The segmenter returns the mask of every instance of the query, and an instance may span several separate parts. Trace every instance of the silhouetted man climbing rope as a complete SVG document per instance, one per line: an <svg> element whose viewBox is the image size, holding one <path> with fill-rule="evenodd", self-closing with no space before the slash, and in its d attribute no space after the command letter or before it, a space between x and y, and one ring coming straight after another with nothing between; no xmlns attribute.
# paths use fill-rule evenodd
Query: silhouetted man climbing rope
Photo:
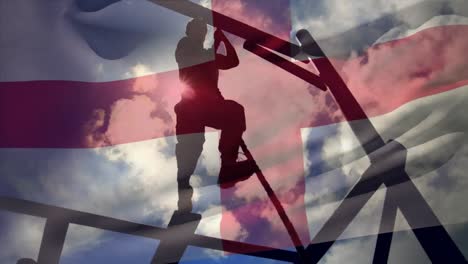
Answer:
<svg viewBox="0 0 468 264"><path fill-rule="evenodd" d="M207 25L201 19L193 19L186 26L186 36L179 41L175 54L179 69L179 77L183 86L181 100L175 107L177 117L176 132L177 136L176 155L178 167L177 181L178 180L179 199L178 206L181 211L191 211L192 207L191 201L193 190L189 183L190 177L194 171L203 147L205 126L222 130L219 145L219 150L221 154L221 169L219 175L218 184L223 188L230 187L240 180L244 180L251 176L258 168L252 160L237 161L239 149L242 139L242 135L246 128L244 109L241 105L234 101L224 99L218 87L219 70L225 70L233 68L239 65L239 59L234 48L221 30L216 30L214 34L214 44L212 48L205 50L203 46L207 32ZM217 50L222 42L225 45L226 55L218 54Z"/></svg>

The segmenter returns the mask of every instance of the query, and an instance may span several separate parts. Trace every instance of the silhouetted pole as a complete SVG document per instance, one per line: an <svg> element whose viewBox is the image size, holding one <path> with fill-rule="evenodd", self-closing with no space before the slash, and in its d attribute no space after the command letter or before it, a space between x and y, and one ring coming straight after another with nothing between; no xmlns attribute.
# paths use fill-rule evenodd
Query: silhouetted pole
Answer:
<svg viewBox="0 0 468 264"><path fill-rule="evenodd" d="M264 176L264 175L260 168L256 173L257 176L268 196L272 202L280 217L299 255L303 263L307 263L307 257L305 249L301 240L297 232L276 195ZM251 153L248 149L244 141L241 141L241 148L246 156L248 160L254 160L254 159Z"/></svg>
<svg viewBox="0 0 468 264"><path fill-rule="evenodd" d="M39 203L0 195L0 211L5 211L48 219L56 219L59 215L58 227L56 227L60 234L64 234L64 224L71 224L83 226L140 237L152 239L161 241L174 239L177 233L182 233L176 225L170 228L164 228L131 222L100 215L54 206ZM204 248L236 254L240 254L286 262L295 262L297 258L297 253L292 251L281 249L246 243L201 235L192 233L189 245L197 247ZM50 245L54 247L53 250L62 250L64 240L62 236L58 236L56 240L48 238L42 240L39 255L49 255L45 252L51 253L51 249L46 248ZM30 259L20 259L22 264L26 261L30 261ZM50 256L58 256L58 252L53 252ZM50 234L48 230L44 230L44 235ZM43 254L41 250L45 250Z"/></svg>
<svg viewBox="0 0 468 264"><path fill-rule="evenodd" d="M153 257L151 264L178 263L182 257L188 245L189 246L198 225L201 219L201 214L190 213L181 211L175 211L168 225L168 228L171 233L170 237L164 240L161 240L156 251L155 255Z"/></svg>
<svg viewBox="0 0 468 264"><path fill-rule="evenodd" d="M61 255L63 248L69 223L67 221L62 215L57 215L48 219L47 219L44 230L38 257L38 264L59 264Z"/></svg>
<svg viewBox="0 0 468 264"><path fill-rule="evenodd" d="M305 30L299 30L296 35L304 52L318 57L320 57L313 61L319 71L320 77L326 84L338 104L344 115L348 121L358 120L361 122L350 122L351 129L354 133L363 147L367 155L380 148L386 144L368 118L364 111L330 61L309 33Z"/></svg>

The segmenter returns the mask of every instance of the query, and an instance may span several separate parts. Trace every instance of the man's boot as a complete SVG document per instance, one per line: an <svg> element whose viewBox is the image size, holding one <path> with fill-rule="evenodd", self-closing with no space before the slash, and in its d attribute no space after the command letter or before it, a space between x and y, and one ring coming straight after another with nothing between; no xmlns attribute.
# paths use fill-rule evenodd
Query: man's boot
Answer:
<svg viewBox="0 0 468 264"><path fill-rule="evenodd" d="M258 167L255 162L256 161L250 160L241 161L232 163L223 163L221 167L218 180L218 184L222 188L229 188L234 186L237 182L246 180L260 169Z"/></svg>

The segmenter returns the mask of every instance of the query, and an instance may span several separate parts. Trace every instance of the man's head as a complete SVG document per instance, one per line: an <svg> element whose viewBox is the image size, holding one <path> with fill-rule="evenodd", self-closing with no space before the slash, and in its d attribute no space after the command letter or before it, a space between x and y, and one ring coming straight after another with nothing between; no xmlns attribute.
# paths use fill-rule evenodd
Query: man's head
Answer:
<svg viewBox="0 0 468 264"><path fill-rule="evenodd" d="M195 18L188 23L186 27L186 35L190 38L197 41L203 42L205 39L207 32L207 26L205 22L203 22L203 20Z"/></svg>

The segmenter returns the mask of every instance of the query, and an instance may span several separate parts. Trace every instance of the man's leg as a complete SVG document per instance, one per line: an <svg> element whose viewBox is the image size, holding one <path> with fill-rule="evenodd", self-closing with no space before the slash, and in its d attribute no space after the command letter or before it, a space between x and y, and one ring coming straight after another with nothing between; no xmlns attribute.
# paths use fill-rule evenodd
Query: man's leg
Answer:
<svg viewBox="0 0 468 264"><path fill-rule="evenodd" d="M221 156L222 164L234 164L237 160L239 149L242 139L242 135L246 128L245 114L243 106L234 101L230 100L225 100L223 105L220 110L221 110L222 116L220 119L221 123L220 122L221 135L218 149L220 150Z"/></svg>
<svg viewBox="0 0 468 264"><path fill-rule="evenodd" d="M190 176L194 173L198 160L203 148L204 138L204 126L201 122L197 110L189 104L182 102L176 105L175 110L177 117L176 131L177 137L177 142L175 151L178 169L177 177L178 185L178 197L179 195L178 206L179 210L186 212L190 212L192 209L192 201L193 189L190 185Z"/></svg>
<svg viewBox="0 0 468 264"><path fill-rule="evenodd" d="M233 186L237 181L244 180L251 176L258 169L254 161L249 160L245 161L237 162L237 159L240 145L242 141L242 135L246 128L245 114L243 106L232 100L223 100L216 103L213 108L217 111L210 113L207 119L207 125L221 130L221 136L219 144L219 150L221 154L221 158L222 164L218 182L222 188L227 188Z"/></svg>

